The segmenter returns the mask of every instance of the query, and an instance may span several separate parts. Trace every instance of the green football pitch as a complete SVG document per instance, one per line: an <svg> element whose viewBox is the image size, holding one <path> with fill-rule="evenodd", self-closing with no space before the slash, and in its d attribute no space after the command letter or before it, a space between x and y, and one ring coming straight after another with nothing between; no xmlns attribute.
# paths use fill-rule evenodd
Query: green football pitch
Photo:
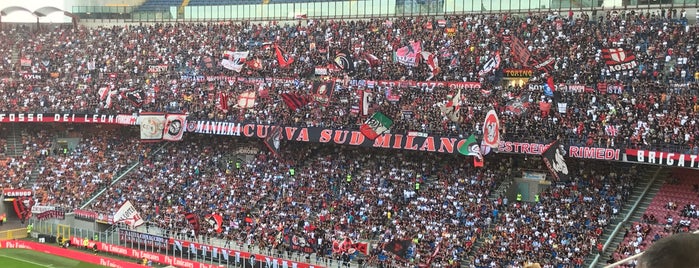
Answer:
<svg viewBox="0 0 699 268"><path fill-rule="evenodd" d="M54 268L87 268L106 267L98 265L52 255L34 251L19 249L2 249L0 252L0 267L5 268L47 268L45 267Z"/></svg>

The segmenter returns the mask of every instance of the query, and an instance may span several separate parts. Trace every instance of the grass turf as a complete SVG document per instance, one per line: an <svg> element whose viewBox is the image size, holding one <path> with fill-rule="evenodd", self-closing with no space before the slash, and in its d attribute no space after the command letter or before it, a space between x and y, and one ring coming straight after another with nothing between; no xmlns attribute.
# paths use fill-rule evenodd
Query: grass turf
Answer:
<svg viewBox="0 0 699 268"><path fill-rule="evenodd" d="M45 267L54 268L87 268L106 267L98 265L52 255L34 251L21 249L2 249L0 252L0 267L5 268L47 268Z"/></svg>

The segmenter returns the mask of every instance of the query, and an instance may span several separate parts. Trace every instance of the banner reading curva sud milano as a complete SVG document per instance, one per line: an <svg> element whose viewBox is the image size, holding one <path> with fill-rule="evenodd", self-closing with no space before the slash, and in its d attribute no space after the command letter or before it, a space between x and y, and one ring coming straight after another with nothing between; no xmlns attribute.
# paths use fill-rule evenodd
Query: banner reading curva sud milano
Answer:
<svg viewBox="0 0 699 268"><path fill-rule="evenodd" d="M384 134L372 141L365 137L360 131L331 129L316 127L282 127L282 139L303 142L331 143L366 147L399 149L445 153L458 153L458 147L466 142L466 138L446 137L428 135ZM259 124L246 124L230 122L202 121L189 121L186 131L192 133L265 138L275 126ZM617 149L579 146L566 146L567 155L573 158L621 161L621 151ZM500 141L498 147L498 152L537 155L541 155L547 144Z"/></svg>
<svg viewBox="0 0 699 268"><path fill-rule="evenodd" d="M351 145L367 147L400 149L420 151L447 153L458 153L457 148L466 142L465 138L430 136L423 137L400 134L385 134L381 135L374 140L367 139L359 130L340 130L315 127L282 127L282 140L287 140L305 142L329 143ZM207 134L238 136L265 138L270 132L273 126L269 125L255 124L246 124L227 122L199 121L189 121L187 127L187 132Z"/></svg>

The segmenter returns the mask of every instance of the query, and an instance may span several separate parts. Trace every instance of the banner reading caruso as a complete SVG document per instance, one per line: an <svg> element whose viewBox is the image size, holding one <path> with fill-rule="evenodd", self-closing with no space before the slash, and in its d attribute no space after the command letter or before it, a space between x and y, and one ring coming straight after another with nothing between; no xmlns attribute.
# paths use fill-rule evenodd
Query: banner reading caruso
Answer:
<svg viewBox="0 0 699 268"><path fill-rule="evenodd" d="M381 135L373 141L367 138L359 130L346 130L315 127L282 127L282 135L284 140L304 142L331 143L343 145L349 145L378 148L386 148L433 152L453 154L458 152L458 148L466 142L467 138L437 136L433 135L385 134ZM205 121L189 121L186 131L192 133L265 138L271 130L274 125L256 124L246 124L231 122ZM566 146L567 157L606 160L621 161L621 151L617 149L577 146ZM498 152L524 154L541 155L547 143L529 143L500 141Z"/></svg>

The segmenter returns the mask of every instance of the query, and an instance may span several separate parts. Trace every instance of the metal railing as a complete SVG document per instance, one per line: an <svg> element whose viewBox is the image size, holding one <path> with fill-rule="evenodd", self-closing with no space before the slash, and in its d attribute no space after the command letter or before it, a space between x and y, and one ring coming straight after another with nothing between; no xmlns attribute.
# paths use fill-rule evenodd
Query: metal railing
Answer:
<svg viewBox="0 0 699 268"><path fill-rule="evenodd" d="M65 239L72 237L77 237L81 239L97 240L108 244L117 245L134 249L162 254L169 256L210 264L222 265L228 267L241 267L246 266L233 254L227 260L221 257L215 258L210 255L202 255L200 251L193 253L188 247L181 250L175 250L176 245L166 245L160 248L154 244L144 243L124 242L120 237L120 230L116 228L110 228L105 231L97 231L78 228L52 221L38 221L32 218L29 223L33 224L33 232L42 234L51 235ZM291 261L307 263L319 267L369 267L367 263L360 264L355 259L347 266L335 258L320 256L316 254L309 255L297 252L281 251L265 248L261 248L251 244L242 244L232 241L228 243L221 239L211 238L202 238L197 240L186 237L169 237L166 232L155 227L150 227L148 233L138 229L140 233L191 242L209 246L209 254L213 247L258 255L262 255ZM387 263L387 267L398 267L398 264ZM26 238L26 229L18 229L24 232ZM100 254L112 254L107 251Z"/></svg>
<svg viewBox="0 0 699 268"><path fill-rule="evenodd" d="M25 238L28 236L26 228L18 228L20 229L16 229L0 231L0 242L1 240L5 240L20 239Z"/></svg>

